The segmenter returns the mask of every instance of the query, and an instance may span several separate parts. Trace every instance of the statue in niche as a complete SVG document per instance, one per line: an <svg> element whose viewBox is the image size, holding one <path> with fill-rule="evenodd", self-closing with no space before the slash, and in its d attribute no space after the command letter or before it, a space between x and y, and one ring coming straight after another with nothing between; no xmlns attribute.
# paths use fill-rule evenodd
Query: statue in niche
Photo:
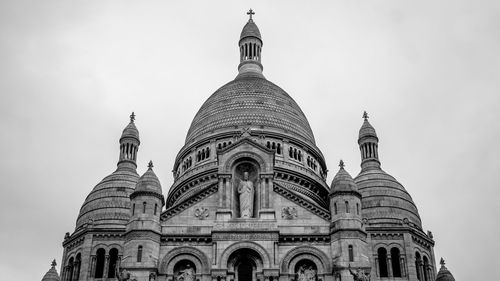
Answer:
<svg viewBox="0 0 500 281"><path fill-rule="evenodd" d="M189 263L185 266L187 267L183 270L179 271L179 275L178 280L181 281L194 281L195 279L195 270L191 267Z"/></svg>
<svg viewBox="0 0 500 281"><path fill-rule="evenodd" d="M356 272L352 271L351 268L350 263L348 268L350 273L353 277L354 281L370 281L370 274L366 274L363 270L359 268Z"/></svg>
<svg viewBox="0 0 500 281"><path fill-rule="evenodd" d="M298 275L297 280L298 281L315 281L316 279L316 270L311 266L301 265L298 270L297 275Z"/></svg>
<svg viewBox="0 0 500 281"><path fill-rule="evenodd" d="M251 218L253 215L254 188L253 182L249 180L249 173L244 171L243 177L238 186L239 201L240 213L240 218Z"/></svg>

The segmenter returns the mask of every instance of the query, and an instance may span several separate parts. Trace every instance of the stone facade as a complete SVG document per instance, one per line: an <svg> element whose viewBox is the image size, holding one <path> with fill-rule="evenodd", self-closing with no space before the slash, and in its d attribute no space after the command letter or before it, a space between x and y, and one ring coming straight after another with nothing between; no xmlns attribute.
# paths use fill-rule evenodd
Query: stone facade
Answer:
<svg viewBox="0 0 500 281"><path fill-rule="evenodd" d="M409 194L394 178L381 169L378 154L378 138L366 115L358 137L363 168L353 180L342 164L331 185L326 184L327 166L306 117L297 104L288 94L263 76L261 57L263 41L250 11L250 19L244 27L239 40L240 56L239 72L236 78L223 86L208 98L194 118L187 135L185 145L180 149L173 168L174 181L165 199L151 163L146 173L140 177L135 170L140 139L133 114L120 139L118 169L98 183L86 199L80 211L74 232L65 236L61 273L63 281L92 280L235 281L316 281L367 280L368 274L372 280L434 280L436 273L432 234L423 232L418 211Z"/></svg>

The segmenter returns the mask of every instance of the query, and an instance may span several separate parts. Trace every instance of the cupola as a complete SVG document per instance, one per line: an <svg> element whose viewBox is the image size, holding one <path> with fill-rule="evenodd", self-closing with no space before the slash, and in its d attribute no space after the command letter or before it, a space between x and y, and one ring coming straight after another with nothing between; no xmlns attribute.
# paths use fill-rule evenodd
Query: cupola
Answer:
<svg viewBox="0 0 500 281"><path fill-rule="evenodd" d="M130 117L130 122L123 131L119 141L120 145L120 153L118 165L120 166L131 165L137 167L136 163L137 159L137 155L139 144L140 146L139 132L135 125L135 115L133 111Z"/></svg>
<svg viewBox="0 0 500 281"><path fill-rule="evenodd" d="M49 270L44 276L42 279L42 281L60 281L60 278L55 267L56 267L57 263L56 263L55 259L54 259L51 264L51 268Z"/></svg>
<svg viewBox="0 0 500 281"><path fill-rule="evenodd" d="M249 19L243 29L241 33L239 42L240 56L240 63L238 67L239 73L237 77L238 78L249 76L263 77L262 73L263 67L261 63L261 55L263 43L260 32L257 26L253 20L253 15L256 13L251 9L246 13L249 15Z"/></svg>
<svg viewBox="0 0 500 281"><path fill-rule="evenodd" d="M378 152L378 138L375 130L373 126L369 123L368 118L369 118L366 110L363 115L364 121L360 129L359 133L358 142L360 149L362 161L361 166L362 170L374 168L380 168L380 164Z"/></svg>
<svg viewBox="0 0 500 281"><path fill-rule="evenodd" d="M437 275L436 280L437 281L455 281L455 279L449 270L446 268L444 259L442 257L440 262L441 266L441 267Z"/></svg>

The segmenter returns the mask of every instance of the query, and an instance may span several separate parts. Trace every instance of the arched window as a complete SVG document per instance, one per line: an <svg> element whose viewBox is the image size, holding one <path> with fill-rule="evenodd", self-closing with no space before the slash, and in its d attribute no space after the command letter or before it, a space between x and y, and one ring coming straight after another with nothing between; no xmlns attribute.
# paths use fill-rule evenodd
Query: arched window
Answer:
<svg viewBox="0 0 500 281"><path fill-rule="evenodd" d="M135 202L132 206L132 215L135 215Z"/></svg>
<svg viewBox="0 0 500 281"><path fill-rule="evenodd" d="M67 273L67 280L69 281L73 281L74 267L74 259L75 258L71 257L68 262Z"/></svg>
<svg viewBox="0 0 500 281"><path fill-rule="evenodd" d="M154 215L158 214L157 213L158 204L155 203L154 211Z"/></svg>
<svg viewBox="0 0 500 281"><path fill-rule="evenodd" d="M209 158L210 154L210 148L207 148L206 151L206 158Z"/></svg>
<svg viewBox="0 0 500 281"><path fill-rule="evenodd" d="M289 151L289 157L292 158L293 158L293 150L290 146Z"/></svg>
<svg viewBox="0 0 500 281"><path fill-rule="evenodd" d="M356 203L356 209L357 215L360 215L359 203Z"/></svg>
<svg viewBox="0 0 500 281"><path fill-rule="evenodd" d="M299 149L298 156L298 160L301 161L302 159L301 151Z"/></svg>
<svg viewBox="0 0 500 281"><path fill-rule="evenodd" d="M74 280L77 281L78 281L80 276L81 262L81 255L79 252L76 256L75 263L75 267L77 267L73 270L75 270L75 276Z"/></svg>
<svg viewBox="0 0 500 281"><path fill-rule="evenodd" d="M336 202L334 204L334 210L335 216L338 212L338 210Z"/></svg>
<svg viewBox="0 0 500 281"><path fill-rule="evenodd" d="M377 254L378 252L379 271L379 276L382 277L388 277L387 260L387 253L386 249L381 247L381 248L378 249Z"/></svg>
<svg viewBox="0 0 500 281"><path fill-rule="evenodd" d="M345 202L346 213L350 213L349 207L349 203L350 202L346 201Z"/></svg>
<svg viewBox="0 0 500 281"><path fill-rule="evenodd" d="M391 249L391 260L393 277L402 277L401 275L400 256L400 252L398 248L395 247Z"/></svg>
<svg viewBox="0 0 500 281"><path fill-rule="evenodd" d="M415 258L415 266L417 273L417 280L422 280L421 271L421 266L422 262L420 254L417 252L416 251Z"/></svg>
<svg viewBox="0 0 500 281"><path fill-rule="evenodd" d="M118 259L118 251L116 248L112 248L109 252L109 259L108 276L106 277L111 278L115 278L116 267Z"/></svg>
<svg viewBox="0 0 500 281"><path fill-rule="evenodd" d="M430 280L429 267L429 261L427 257L425 255L423 258L423 269L424 281L432 281Z"/></svg>
<svg viewBox="0 0 500 281"><path fill-rule="evenodd" d="M139 247L138 245L137 256L137 262L142 262L142 254L143 248L141 244Z"/></svg>
<svg viewBox="0 0 500 281"><path fill-rule="evenodd" d="M143 213L146 213L146 204L148 203L144 202L143 203Z"/></svg>
<svg viewBox="0 0 500 281"><path fill-rule="evenodd" d="M281 155L281 146L279 142L277 145L277 154Z"/></svg>
<svg viewBox="0 0 500 281"><path fill-rule="evenodd" d="M270 141L267 141L267 145L266 145L269 150L271 147Z"/></svg>
<svg viewBox="0 0 500 281"><path fill-rule="evenodd" d="M96 255L96 266L94 278L101 278L103 277L105 258L105 250L101 248L97 250Z"/></svg>
<svg viewBox="0 0 500 281"><path fill-rule="evenodd" d="M349 262L354 262L354 254L353 245L349 245L348 248Z"/></svg>

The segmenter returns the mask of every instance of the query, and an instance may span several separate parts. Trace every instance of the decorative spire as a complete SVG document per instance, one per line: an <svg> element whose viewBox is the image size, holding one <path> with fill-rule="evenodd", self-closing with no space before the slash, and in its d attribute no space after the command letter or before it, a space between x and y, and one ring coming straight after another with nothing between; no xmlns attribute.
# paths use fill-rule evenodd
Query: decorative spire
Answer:
<svg viewBox="0 0 500 281"><path fill-rule="evenodd" d="M150 160L148 164L148 168L151 169L154 167L153 164L152 160Z"/></svg>
<svg viewBox="0 0 500 281"><path fill-rule="evenodd" d="M56 265L57 266L56 260L54 259L51 264L51 265L54 269Z"/></svg>
<svg viewBox="0 0 500 281"><path fill-rule="evenodd" d="M344 169L344 167L345 165L343 160L341 159L339 163L339 167L342 169Z"/></svg>
<svg viewBox="0 0 500 281"><path fill-rule="evenodd" d="M443 266L444 267L445 266L445 262L443 258L441 257L440 263L442 267Z"/></svg>
<svg viewBox="0 0 500 281"><path fill-rule="evenodd" d="M364 111L362 119L363 117L365 121L367 121L369 117L366 111Z"/></svg>
<svg viewBox="0 0 500 281"><path fill-rule="evenodd" d="M250 9L247 13L248 16L249 14L249 21L252 21L252 17L255 13L251 8Z"/></svg>
<svg viewBox="0 0 500 281"><path fill-rule="evenodd" d="M135 119L135 114L133 111L130 116L130 122L133 123L134 123Z"/></svg>

